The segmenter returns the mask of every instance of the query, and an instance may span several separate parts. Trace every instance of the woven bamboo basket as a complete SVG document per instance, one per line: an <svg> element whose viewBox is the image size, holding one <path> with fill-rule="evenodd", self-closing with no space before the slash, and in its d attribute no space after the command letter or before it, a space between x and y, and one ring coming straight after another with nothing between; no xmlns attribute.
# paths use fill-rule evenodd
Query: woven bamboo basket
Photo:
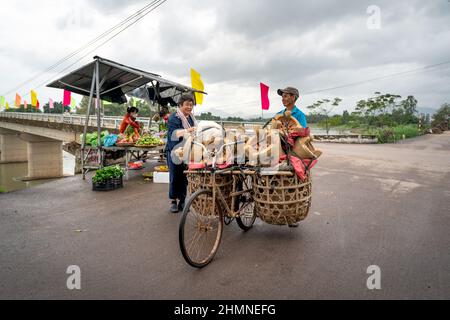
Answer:
<svg viewBox="0 0 450 320"><path fill-rule="evenodd" d="M201 189L212 190L212 186L213 182L212 177L214 176L210 173L200 172L191 173L187 173L187 177L189 184L188 190L190 194L192 194ZM221 192L224 197L227 203L231 208L231 194L233 191L233 176L230 174L216 174L215 177L216 182L216 186ZM212 209L207 208L212 208L213 202L212 204L213 198L211 197L207 199L204 199L197 204L193 202L193 205L197 211L206 212L212 213ZM225 208L222 208L225 215ZM216 202L218 204L220 203L217 199ZM215 214L218 214L217 208ZM201 205L202 208L198 207ZM216 198L218 197L216 194Z"/></svg>
<svg viewBox="0 0 450 320"><path fill-rule="evenodd" d="M277 175L259 176L255 176L254 180L254 193L255 209L260 219L269 224L274 225L289 225L297 223L304 220L308 216L312 201L312 183L310 173L303 182L295 173L293 176Z"/></svg>

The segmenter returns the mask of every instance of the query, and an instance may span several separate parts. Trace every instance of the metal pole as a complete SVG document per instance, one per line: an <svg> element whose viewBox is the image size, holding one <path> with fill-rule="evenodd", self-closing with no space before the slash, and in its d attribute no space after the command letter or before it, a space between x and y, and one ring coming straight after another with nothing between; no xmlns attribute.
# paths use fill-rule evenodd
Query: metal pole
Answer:
<svg viewBox="0 0 450 320"><path fill-rule="evenodd" d="M94 67L94 69L90 93L88 106L87 109L86 119L83 134L84 132L83 137L81 151L82 165L83 175L83 179L85 179L85 172L84 167L85 163L84 154L84 150L86 143L86 137L90 119L90 114L93 97L95 86L96 71ZM63 107L63 113L64 111L64 105Z"/></svg>
<svg viewBox="0 0 450 320"><path fill-rule="evenodd" d="M97 112L97 119L98 141L98 147L99 165L101 169L103 166L103 155L101 141L101 100L100 95L101 87L100 89L99 70L99 61L97 58L95 65L96 75L95 79L96 83L96 90Z"/></svg>

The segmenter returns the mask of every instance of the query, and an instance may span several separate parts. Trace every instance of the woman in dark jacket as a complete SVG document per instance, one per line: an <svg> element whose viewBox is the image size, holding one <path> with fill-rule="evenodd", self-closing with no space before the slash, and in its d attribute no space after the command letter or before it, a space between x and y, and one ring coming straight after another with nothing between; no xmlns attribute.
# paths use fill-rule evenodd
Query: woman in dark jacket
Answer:
<svg viewBox="0 0 450 320"><path fill-rule="evenodd" d="M168 122L168 140L166 148L167 158L170 174L170 183L169 198L173 201L170 210L171 213L178 213L184 209L185 201L187 194L187 189L188 183L186 175L184 173L187 167L185 163L179 164L174 163L172 155L172 151L183 143L184 139L183 137L194 132L197 126L197 122L192 112L194 107L194 99L191 95L185 94L180 98L178 111L171 115Z"/></svg>

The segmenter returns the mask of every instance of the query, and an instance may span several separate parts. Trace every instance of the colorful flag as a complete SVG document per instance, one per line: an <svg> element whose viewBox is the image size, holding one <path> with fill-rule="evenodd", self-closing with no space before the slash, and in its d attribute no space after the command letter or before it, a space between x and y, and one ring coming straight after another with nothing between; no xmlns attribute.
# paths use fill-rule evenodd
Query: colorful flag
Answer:
<svg viewBox="0 0 450 320"><path fill-rule="evenodd" d="M36 106L38 110L40 108L40 104L39 100L37 100L37 103Z"/></svg>
<svg viewBox="0 0 450 320"><path fill-rule="evenodd" d="M193 69L191 69L192 88L200 91L204 91L204 84L201 79L201 75L196 71ZM196 101L198 105L202 105L203 103L203 97L204 95L199 93L195 93L195 95Z"/></svg>
<svg viewBox="0 0 450 320"><path fill-rule="evenodd" d="M270 109L269 90L270 88L266 85L262 83L260 83L261 92L262 110L268 110Z"/></svg>
<svg viewBox="0 0 450 320"><path fill-rule="evenodd" d="M18 109L21 105L21 97L20 95L16 93L15 104L15 105Z"/></svg>
<svg viewBox="0 0 450 320"><path fill-rule="evenodd" d="M6 102L6 106L5 109L8 110L10 109L10 106L8 102Z"/></svg>
<svg viewBox="0 0 450 320"><path fill-rule="evenodd" d="M71 92L66 90L64 90L64 93L63 106L70 106L71 104Z"/></svg>
<svg viewBox="0 0 450 320"><path fill-rule="evenodd" d="M49 99L49 109L54 109L54 101L51 99Z"/></svg>
<svg viewBox="0 0 450 320"><path fill-rule="evenodd" d="M0 108L4 107L5 105L5 101L6 101L4 96L1 96L0 99Z"/></svg>
<svg viewBox="0 0 450 320"><path fill-rule="evenodd" d="M28 107L28 103L25 99L24 104L24 109L27 109Z"/></svg>
<svg viewBox="0 0 450 320"><path fill-rule="evenodd" d="M33 107L37 107L38 102L37 98L37 94L36 92L32 90L31 93L31 103Z"/></svg>
<svg viewBox="0 0 450 320"><path fill-rule="evenodd" d="M71 98L71 101L70 106L72 110L76 109L76 102L74 98Z"/></svg>

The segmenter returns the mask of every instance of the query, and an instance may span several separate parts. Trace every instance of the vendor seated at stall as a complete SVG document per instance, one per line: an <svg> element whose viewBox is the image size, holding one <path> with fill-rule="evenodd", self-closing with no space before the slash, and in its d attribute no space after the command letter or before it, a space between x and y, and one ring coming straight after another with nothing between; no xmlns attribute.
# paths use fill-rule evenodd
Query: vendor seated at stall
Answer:
<svg viewBox="0 0 450 320"><path fill-rule="evenodd" d="M135 107L131 107L127 109L127 113L124 118L120 126L120 134L124 134L128 126L132 126L135 130L135 134L139 134L140 130L140 126L139 122L136 121L139 111L140 110Z"/></svg>

